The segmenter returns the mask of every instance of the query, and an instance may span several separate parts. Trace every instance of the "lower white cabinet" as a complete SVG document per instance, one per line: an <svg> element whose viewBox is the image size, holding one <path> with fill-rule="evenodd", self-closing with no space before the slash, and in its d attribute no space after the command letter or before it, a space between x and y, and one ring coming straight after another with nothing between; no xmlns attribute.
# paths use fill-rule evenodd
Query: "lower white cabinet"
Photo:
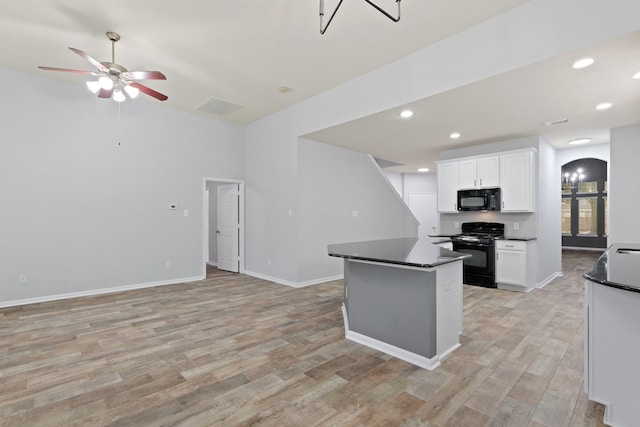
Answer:
<svg viewBox="0 0 640 427"><path fill-rule="evenodd" d="M585 313L585 321L584 386L590 400L605 404L604 424L623 427L639 426L640 417L640 388L640 370L637 366L640 355L640 339L638 335L638 325L640 325L640 293L615 288L586 280L585 285L586 296Z"/></svg>
<svg viewBox="0 0 640 427"><path fill-rule="evenodd" d="M524 291L534 286L533 275L533 241L496 240L496 282L499 288L514 290Z"/></svg>

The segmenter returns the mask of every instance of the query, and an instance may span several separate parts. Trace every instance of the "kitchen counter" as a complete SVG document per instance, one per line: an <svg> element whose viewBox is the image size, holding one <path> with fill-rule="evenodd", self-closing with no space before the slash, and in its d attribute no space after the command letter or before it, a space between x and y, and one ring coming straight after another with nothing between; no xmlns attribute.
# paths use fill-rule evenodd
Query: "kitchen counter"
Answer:
<svg viewBox="0 0 640 427"><path fill-rule="evenodd" d="M470 255L457 253L443 248L437 245L448 241L437 238L398 238L392 239L336 244L328 245L329 256L368 261L424 268L430 268L471 257Z"/></svg>
<svg viewBox="0 0 640 427"><path fill-rule="evenodd" d="M640 292L640 244L614 244L607 249L587 273L584 274L584 278L603 285L613 287L632 292Z"/></svg>
<svg viewBox="0 0 640 427"><path fill-rule="evenodd" d="M460 346L459 338L463 328L462 260L471 256L451 251L437 245L442 238L398 238L328 245L328 255L344 259L344 301L342 307L346 338L427 369L436 369L447 355Z"/></svg>
<svg viewBox="0 0 640 427"><path fill-rule="evenodd" d="M640 387L640 370L636 368L640 355L640 341L638 337L638 325L640 325L640 244L612 244L585 275L585 321L584 386L590 400L605 404L604 423L617 426L637 426L640 418Z"/></svg>
<svg viewBox="0 0 640 427"><path fill-rule="evenodd" d="M537 240L537 237L511 237L505 236L507 237L502 237L495 239L498 240L503 240L522 241L530 241Z"/></svg>

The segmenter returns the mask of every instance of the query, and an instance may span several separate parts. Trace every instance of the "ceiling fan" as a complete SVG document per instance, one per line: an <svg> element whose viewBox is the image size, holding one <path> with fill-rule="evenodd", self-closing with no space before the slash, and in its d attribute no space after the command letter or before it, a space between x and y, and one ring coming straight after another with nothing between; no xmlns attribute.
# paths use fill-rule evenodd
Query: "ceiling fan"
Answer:
<svg viewBox="0 0 640 427"><path fill-rule="evenodd" d="M96 67L98 71L92 71L40 66L38 68L49 71L56 71L91 75L94 76L99 76L97 80L87 82L87 87L101 98L111 98L118 102L123 102L126 98L125 93L131 98L135 98L140 91L161 101L168 100L167 96L148 87L135 80L166 80L166 76L162 73L158 71L129 71L124 67L115 62L115 43L120 40L120 35L114 32L107 32L106 34L112 44L112 57L111 62L100 62L96 60L83 51L75 48L69 47L69 49Z"/></svg>

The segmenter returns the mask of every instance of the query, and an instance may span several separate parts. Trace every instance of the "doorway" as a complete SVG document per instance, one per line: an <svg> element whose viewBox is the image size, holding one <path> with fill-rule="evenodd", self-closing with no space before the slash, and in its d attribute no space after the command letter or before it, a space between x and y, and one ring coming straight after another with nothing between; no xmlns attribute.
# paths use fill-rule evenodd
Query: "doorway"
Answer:
<svg viewBox="0 0 640 427"><path fill-rule="evenodd" d="M408 207L419 222L418 233L418 237L424 237L437 234L438 217L437 206L437 193L413 192L408 193Z"/></svg>
<svg viewBox="0 0 640 427"><path fill-rule="evenodd" d="M562 165L562 246L567 247L603 249L607 247L608 223L608 192L607 161L592 158L582 158Z"/></svg>
<svg viewBox="0 0 640 427"><path fill-rule="evenodd" d="M204 177L203 196L203 250L204 258L203 267L204 271L203 276L207 278L207 269L215 268L232 272L243 273L245 268L244 228L244 182L240 180L234 180Z"/></svg>

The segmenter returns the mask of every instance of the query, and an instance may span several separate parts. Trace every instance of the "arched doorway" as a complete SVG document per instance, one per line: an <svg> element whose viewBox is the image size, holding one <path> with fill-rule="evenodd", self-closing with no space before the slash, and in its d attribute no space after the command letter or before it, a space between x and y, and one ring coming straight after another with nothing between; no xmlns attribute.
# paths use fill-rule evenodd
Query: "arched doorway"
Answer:
<svg viewBox="0 0 640 427"><path fill-rule="evenodd" d="M562 168L562 247L599 248L606 248L607 244L608 224L608 210L607 195L608 191L607 162L602 160L591 158L583 158L564 164Z"/></svg>

